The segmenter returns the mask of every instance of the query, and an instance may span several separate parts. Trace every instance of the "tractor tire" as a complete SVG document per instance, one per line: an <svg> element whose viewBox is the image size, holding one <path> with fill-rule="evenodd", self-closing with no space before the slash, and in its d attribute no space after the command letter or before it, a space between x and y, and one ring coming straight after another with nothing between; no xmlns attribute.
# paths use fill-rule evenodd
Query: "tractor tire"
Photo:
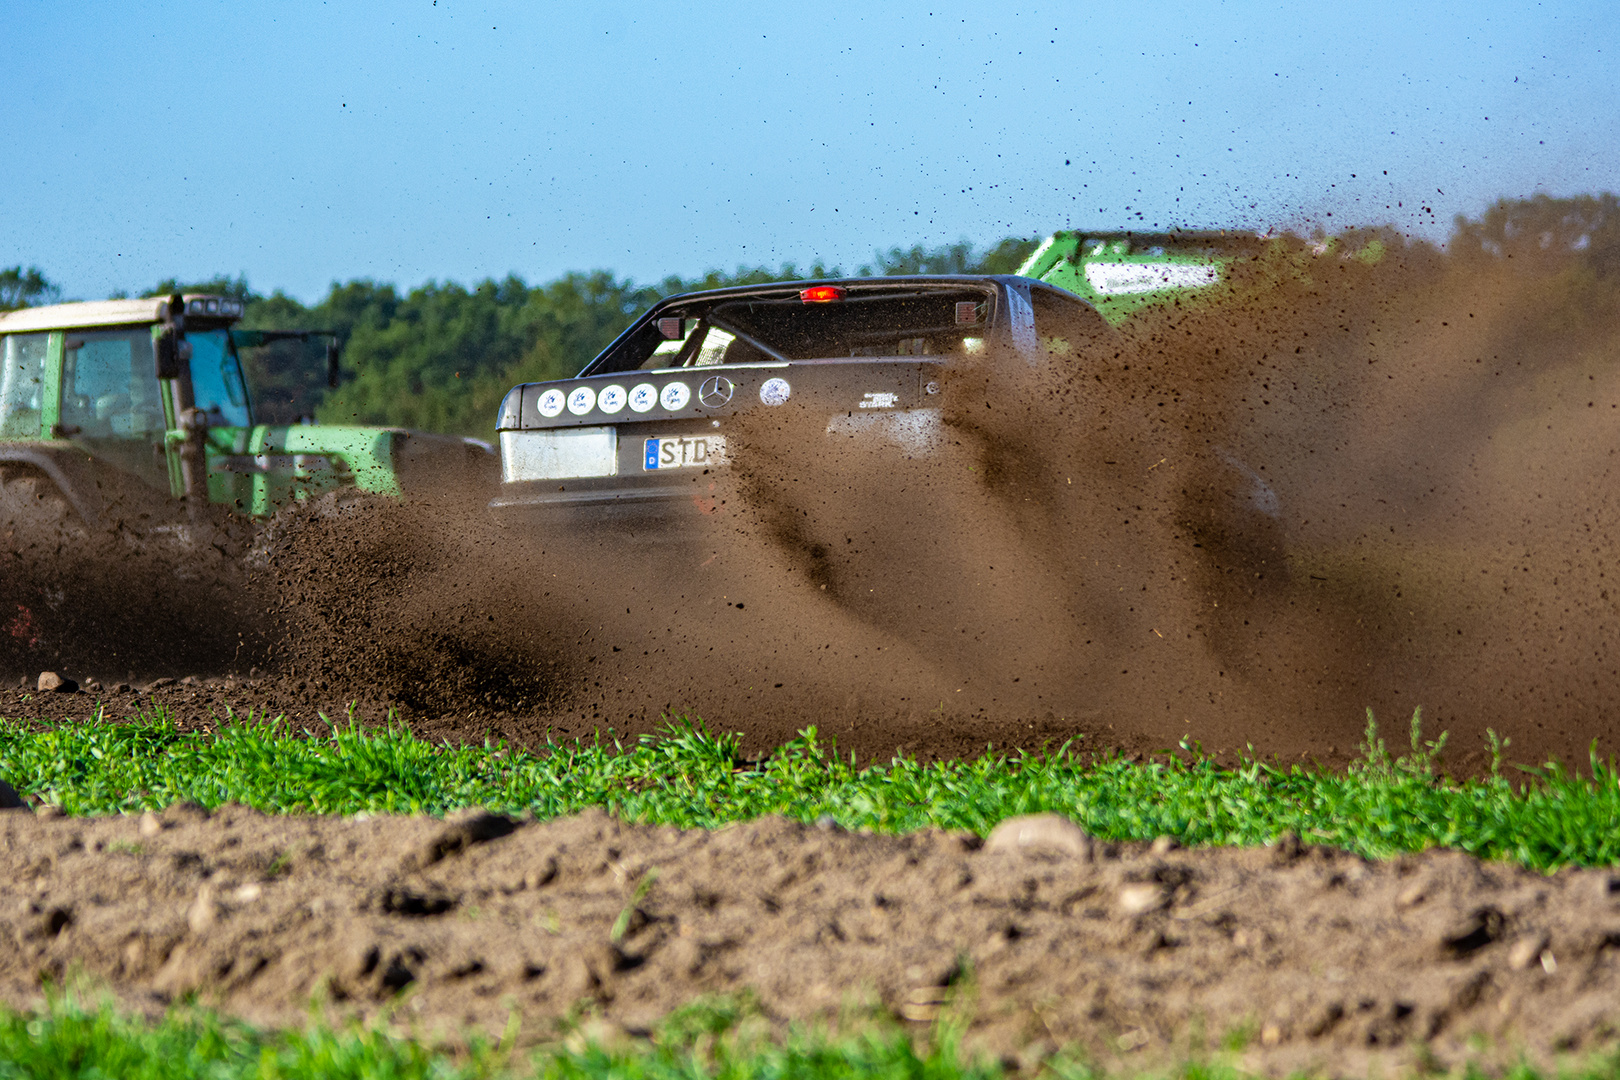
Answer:
<svg viewBox="0 0 1620 1080"><path fill-rule="evenodd" d="M50 652L55 631L52 607L59 606L63 595L56 573L64 555L84 533L83 525L63 495L49 479L24 466L0 465L0 672L9 677L19 672L31 673Z"/></svg>
<svg viewBox="0 0 1620 1080"><path fill-rule="evenodd" d="M71 507L67 499L49 479L26 467L0 466L0 545L15 553L31 552L48 553L57 550L64 541L82 539L86 534L83 523Z"/></svg>

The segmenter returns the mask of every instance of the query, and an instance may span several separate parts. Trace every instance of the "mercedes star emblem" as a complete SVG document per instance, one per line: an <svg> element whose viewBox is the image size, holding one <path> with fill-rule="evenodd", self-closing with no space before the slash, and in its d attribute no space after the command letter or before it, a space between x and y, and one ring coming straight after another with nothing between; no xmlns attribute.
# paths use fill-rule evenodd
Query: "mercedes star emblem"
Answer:
<svg viewBox="0 0 1620 1080"><path fill-rule="evenodd" d="M717 408L726 404L731 400L734 390L733 383L727 378L720 376L711 376L701 386L699 392L699 401L707 408Z"/></svg>

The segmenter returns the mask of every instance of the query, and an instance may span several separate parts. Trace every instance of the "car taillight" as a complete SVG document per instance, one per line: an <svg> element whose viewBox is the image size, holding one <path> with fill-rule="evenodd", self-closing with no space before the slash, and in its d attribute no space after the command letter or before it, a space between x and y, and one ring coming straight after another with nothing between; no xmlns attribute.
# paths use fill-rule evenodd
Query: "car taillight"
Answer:
<svg viewBox="0 0 1620 1080"><path fill-rule="evenodd" d="M802 289L799 294L802 303L819 303L839 301L845 298L847 289L834 285L819 285Z"/></svg>

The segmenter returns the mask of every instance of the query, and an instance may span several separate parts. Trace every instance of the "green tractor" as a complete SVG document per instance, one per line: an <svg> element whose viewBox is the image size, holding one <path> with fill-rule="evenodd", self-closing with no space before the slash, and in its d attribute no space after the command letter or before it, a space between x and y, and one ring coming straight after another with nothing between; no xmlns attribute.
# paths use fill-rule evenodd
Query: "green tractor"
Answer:
<svg viewBox="0 0 1620 1080"><path fill-rule="evenodd" d="M0 314L0 538L8 527L57 524L74 530L177 533L205 518L262 518L333 492L355 491L399 498L439 491L471 494L498 479L498 461L489 446L478 441L374 426L260 422L240 359L244 350L290 340L325 345L328 384L339 385L339 343L332 332L237 329L244 305L225 296L189 295L53 305Z"/></svg>
<svg viewBox="0 0 1620 1080"><path fill-rule="evenodd" d="M385 427L303 423L271 385L257 410L242 361L254 349L294 354L301 365L325 355L328 385L338 385L339 342L329 332L238 329L242 303L212 294L39 306L0 314L0 673L30 681L43 669L125 676L251 670L276 648L268 628L281 572L275 554L315 520L345 512L358 501L428 501L480 510L498 483L498 460L487 443Z"/></svg>
<svg viewBox="0 0 1620 1080"><path fill-rule="evenodd" d="M1266 237L1237 230L1162 232L1100 232L1060 231L1045 239L1015 273L1070 291L1091 303L1111 324L1118 326L1143 309L1166 303L1195 303L1220 291L1215 287L1230 284L1234 266L1240 262L1263 265L1270 275L1307 276L1314 261L1333 258L1375 265L1386 255L1384 240L1374 237L1347 242L1344 237L1325 237L1311 242L1284 236Z"/></svg>
<svg viewBox="0 0 1620 1080"><path fill-rule="evenodd" d="M1264 242L1255 235L1222 231L1157 233L1059 231L1042 242L1017 271L1019 275L1040 280L1073 293L1088 301L1110 322L1117 325L1142 308L1194 294L1225 282L1232 262L1260 255Z"/></svg>

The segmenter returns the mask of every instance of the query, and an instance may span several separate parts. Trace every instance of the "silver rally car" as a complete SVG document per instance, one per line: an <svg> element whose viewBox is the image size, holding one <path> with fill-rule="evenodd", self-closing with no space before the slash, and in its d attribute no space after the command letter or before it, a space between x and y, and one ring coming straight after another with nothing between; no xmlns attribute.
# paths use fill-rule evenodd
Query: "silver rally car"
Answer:
<svg viewBox="0 0 1620 1080"><path fill-rule="evenodd" d="M1061 323L1062 333L1111 333L1095 310L1071 293L1013 275L868 278L741 287L672 296L649 311L571 380L517 385L505 397L497 420L504 480L492 507L501 514L563 512L594 519L713 510L707 501L716 473L728 467L741 415L758 409L826 415L828 433L869 431L920 453L939 435L938 397L943 367L989 351L1038 362L1044 355L1040 340Z"/></svg>

